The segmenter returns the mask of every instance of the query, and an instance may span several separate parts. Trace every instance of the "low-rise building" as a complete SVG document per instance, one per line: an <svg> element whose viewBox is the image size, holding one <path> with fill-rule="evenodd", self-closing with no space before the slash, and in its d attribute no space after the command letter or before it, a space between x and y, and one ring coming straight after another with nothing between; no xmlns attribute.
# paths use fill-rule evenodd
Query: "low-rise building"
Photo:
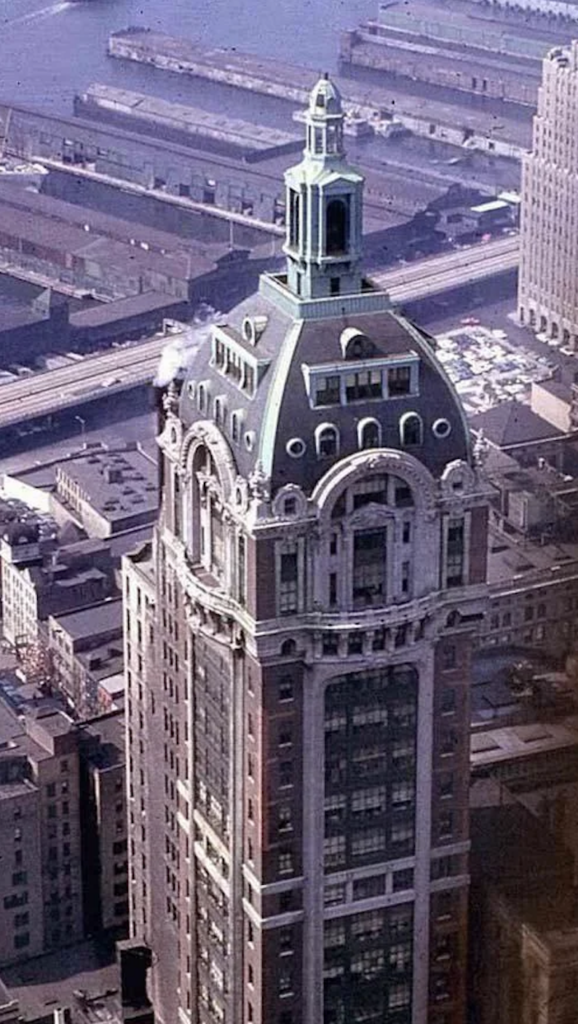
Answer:
<svg viewBox="0 0 578 1024"><path fill-rule="evenodd" d="M115 592L114 565L109 545L103 540L86 539L56 548L56 544L42 545L37 528L31 527L23 533L19 528L11 528L4 533L0 549L2 562L3 634L6 640L18 649L36 641L39 633L39 624L50 616L100 603Z"/></svg>
<svg viewBox="0 0 578 1024"><path fill-rule="evenodd" d="M113 446L95 443L87 445L63 458L50 459L41 465L36 465L12 475L5 474L3 480L5 493L11 498L28 504L40 513L53 515L61 526L70 524L94 538L114 537L148 526L152 529L158 510L158 472L155 446L123 442ZM133 546L129 537L127 546Z"/></svg>
<svg viewBox="0 0 578 1024"><path fill-rule="evenodd" d="M158 471L155 459L141 447L128 446L114 450L87 450L86 454L59 464L56 468L56 484L55 499L69 509L89 535L95 537L104 537L155 522L158 511Z"/></svg>
<svg viewBox="0 0 578 1024"><path fill-rule="evenodd" d="M71 703L79 717L96 714L99 709L99 685L123 670L122 622L122 601L118 598L62 615L50 616L48 623L48 643L52 656L52 665L59 688Z"/></svg>

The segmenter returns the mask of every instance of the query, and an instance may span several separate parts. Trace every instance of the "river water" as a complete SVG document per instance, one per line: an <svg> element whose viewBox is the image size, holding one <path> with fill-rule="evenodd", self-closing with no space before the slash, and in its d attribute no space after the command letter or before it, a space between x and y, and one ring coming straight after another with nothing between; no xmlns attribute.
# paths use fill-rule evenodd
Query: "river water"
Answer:
<svg viewBox="0 0 578 1024"><path fill-rule="evenodd" d="M307 65L320 71L335 69L340 31L376 14L378 0L191 0L53 0L0 0L0 101L69 114L74 93L97 81L144 91L212 109L225 109L232 115L270 122L278 105L193 80L161 73L106 58L106 42L110 32L132 25L142 25L198 41L209 46L224 46Z"/></svg>

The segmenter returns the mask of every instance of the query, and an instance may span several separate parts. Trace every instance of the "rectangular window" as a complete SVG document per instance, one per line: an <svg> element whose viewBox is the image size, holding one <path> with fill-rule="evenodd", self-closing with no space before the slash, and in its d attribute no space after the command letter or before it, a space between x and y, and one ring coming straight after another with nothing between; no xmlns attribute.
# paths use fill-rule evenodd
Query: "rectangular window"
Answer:
<svg viewBox="0 0 578 1024"><path fill-rule="evenodd" d="M315 396L315 406L320 407L340 404L340 378L337 374L320 378L316 381Z"/></svg>
<svg viewBox="0 0 578 1024"><path fill-rule="evenodd" d="M463 522L450 522L448 526L447 539L446 564L446 587L462 586L464 581L463 577L464 567L464 526Z"/></svg>
<svg viewBox="0 0 578 1024"><path fill-rule="evenodd" d="M293 682L290 677L285 677L281 679L279 686L279 702L286 702L294 700L294 691Z"/></svg>
<svg viewBox="0 0 578 1024"><path fill-rule="evenodd" d="M279 875L288 875L293 873L293 857L291 851L284 851L279 853L278 868Z"/></svg>
<svg viewBox="0 0 578 1024"><path fill-rule="evenodd" d="M281 553L280 560L279 603L279 610L280 614L291 614L296 612L298 608L298 556L296 551Z"/></svg>
<svg viewBox="0 0 578 1024"><path fill-rule="evenodd" d="M246 570L246 555L245 540L244 536L238 536L238 552L237 575L237 598L240 604L244 605L246 600L245 584Z"/></svg>
<svg viewBox="0 0 578 1024"><path fill-rule="evenodd" d="M324 865L325 869L339 867L345 865L346 851L346 844L345 835L328 836L324 840Z"/></svg>
<svg viewBox="0 0 578 1024"><path fill-rule="evenodd" d="M383 895L385 892L385 875L371 877L357 880L353 882L353 901L368 899L374 897Z"/></svg>
<svg viewBox="0 0 578 1024"><path fill-rule="evenodd" d="M326 883L324 889L324 905L327 906L337 905L341 903L345 902L346 892L345 883Z"/></svg>
<svg viewBox="0 0 578 1024"><path fill-rule="evenodd" d="M440 710L443 715L453 715L456 710L456 690L445 686L441 693Z"/></svg>
<svg viewBox="0 0 578 1024"><path fill-rule="evenodd" d="M353 568L353 601L354 607L359 608L384 603L386 596L386 543L387 535L385 529L359 531L354 534Z"/></svg>
<svg viewBox="0 0 578 1024"><path fill-rule="evenodd" d="M367 370L349 374L345 378L345 388L346 402L362 401L382 397L382 374L380 370Z"/></svg>
<svg viewBox="0 0 578 1024"><path fill-rule="evenodd" d="M404 869L393 873L393 891L396 892L410 890L414 887L414 871L411 869Z"/></svg>
<svg viewBox="0 0 578 1024"><path fill-rule="evenodd" d="M357 860L370 859L385 852L386 841L385 830L381 829L369 829L353 835L351 844L352 860Z"/></svg>
<svg viewBox="0 0 578 1024"><path fill-rule="evenodd" d="M391 367L388 372L388 395L392 397L410 394L411 382L411 370L409 366Z"/></svg>

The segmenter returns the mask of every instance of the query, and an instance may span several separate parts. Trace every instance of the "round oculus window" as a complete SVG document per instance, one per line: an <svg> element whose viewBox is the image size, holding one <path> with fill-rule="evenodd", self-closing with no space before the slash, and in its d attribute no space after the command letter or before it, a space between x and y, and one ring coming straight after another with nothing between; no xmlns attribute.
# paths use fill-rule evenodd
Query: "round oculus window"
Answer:
<svg viewBox="0 0 578 1024"><path fill-rule="evenodd" d="M244 436L244 441L245 447L248 452L252 451L255 445L256 439L256 435L254 431L247 431Z"/></svg>
<svg viewBox="0 0 578 1024"><path fill-rule="evenodd" d="M286 445L286 450L288 455L293 458L300 458L305 454L306 448L306 443L300 438L296 437L289 440Z"/></svg>
<svg viewBox="0 0 578 1024"><path fill-rule="evenodd" d="M435 437L442 439L448 437L451 432L451 425L448 420L444 418L440 418L433 423L432 430Z"/></svg>

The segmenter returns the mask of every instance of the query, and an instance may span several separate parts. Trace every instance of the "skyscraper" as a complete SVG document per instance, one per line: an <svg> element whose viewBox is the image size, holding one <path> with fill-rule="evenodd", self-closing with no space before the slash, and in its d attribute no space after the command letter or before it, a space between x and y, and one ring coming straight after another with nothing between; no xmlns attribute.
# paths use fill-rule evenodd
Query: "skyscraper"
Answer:
<svg viewBox="0 0 578 1024"><path fill-rule="evenodd" d="M324 78L310 94L303 161L287 172L286 270L261 277L259 291L213 327L211 340L198 349L183 380L167 387L161 435L162 510L153 545L125 561L127 707L133 934L153 947L152 992L159 1024L340 1024L345 1021L388 1024L463 1024L468 832L468 680L471 643L483 607L486 543L486 502L477 479L462 409L426 335L390 309L388 298L361 275L362 178L345 160L340 93Z"/></svg>
<svg viewBox="0 0 578 1024"><path fill-rule="evenodd" d="M543 61L543 77L538 96L538 109L534 117L532 151L523 157L520 265L519 276L518 315L522 322L576 349L578 344L578 42L574 41L569 49L556 48L550 51Z"/></svg>

